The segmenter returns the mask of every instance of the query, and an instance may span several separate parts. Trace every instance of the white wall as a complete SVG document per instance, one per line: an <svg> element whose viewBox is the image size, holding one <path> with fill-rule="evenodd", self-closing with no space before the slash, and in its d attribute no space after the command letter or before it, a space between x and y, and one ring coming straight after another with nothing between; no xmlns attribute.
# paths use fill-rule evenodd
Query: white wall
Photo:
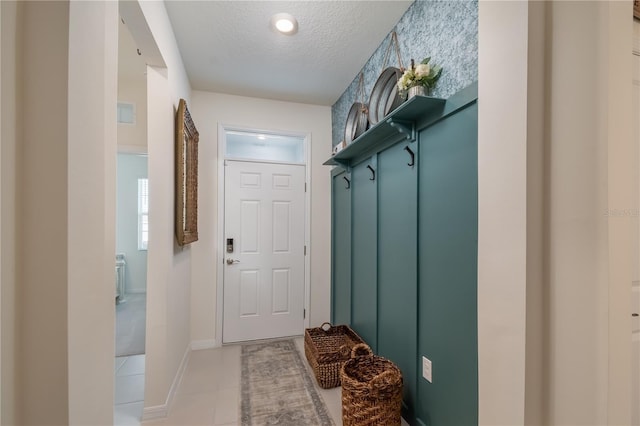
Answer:
<svg viewBox="0 0 640 426"><path fill-rule="evenodd" d="M631 108L631 2L552 2L530 5L521 3L481 2L479 29L479 256L478 262L479 324L479 424L629 424L630 411L630 348L629 295L632 270L631 254L631 222L628 216L605 215L610 210L632 208L632 180L633 158Z"/></svg>
<svg viewBox="0 0 640 426"><path fill-rule="evenodd" d="M180 97L190 101L191 89L187 74L177 44L166 9L162 1L139 1L138 4L143 14L156 46L159 50L166 66L167 72L166 76L171 97L176 108Z"/></svg>
<svg viewBox="0 0 640 426"><path fill-rule="evenodd" d="M190 315L189 303L191 274L190 269L190 248L180 249L175 243L173 220L174 204L173 191L166 189L173 188L173 123L174 111L167 80L163 75L150 66L147 74L149 103L149 150L150 234L148 254L146 361L145 394L145 415L150 416L162 413L170 404L170 388L179 370L183 358L189 347Z"/></svg>
<svg viewBox="0 0 640 426"><path fill-rule="evenodd" d="M144 418L164 416L170 404L181 370L188 356L190 328L191 263L191 247L181 248L175 244L174 227L174 132L175 112L180 98L190 99L191 90L164 4L160 1L146 2L138 2L138 12L142 14L147 27L163 58L166 68L147 67L147 106L148 167L150 198L150 234L148 254L147 287L147 315L145 401Z"/></svg>
<svg viewBox="0 0 640 426"><path fill-rule="evenodd" d="M526 2L481 2L479 6L479 127L478 150L479 180L478 281L479 423L489 425L524 424L526 277L526 174L527 74L528 6Z"/></svg>
<svg viewBox="0 0 640 426"><path fill-rule="evenodd" d="M329 107L290 103L204 92L194 91L190 110L200 135L199 156L199 242L193 246L192 273L192 330L191 339L195 342L214 342L220 344L220 336L216 336L216 302L217 252L220 242L217 234L218 208L217 192L218 188L218 124L268 130L311 133L311 234L310 261L311 288L310 325L317 326L330 318L330 168L321 164L331 156L331 112Z"/></svg>

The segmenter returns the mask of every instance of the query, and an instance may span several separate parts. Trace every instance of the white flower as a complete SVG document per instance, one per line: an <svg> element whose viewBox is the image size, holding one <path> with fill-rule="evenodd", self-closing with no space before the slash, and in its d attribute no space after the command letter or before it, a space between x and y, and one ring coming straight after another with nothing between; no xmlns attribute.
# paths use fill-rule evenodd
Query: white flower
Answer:
<svg viewBox="0 0 640 426"><path fill-rule="evenodd" d="M410 84L412 79L410 71L408 69L402 76L398 81L398 88L401 90L407 90Z"/></svg>
<svg viewBox="0 0 640 426"><path fill-rule="evenodd" d="M425 58L422 62L423 63L415 64L414 60L411 61L411 67L405 70L403 74L397 81L397 86L401 95L404 96L409 88L416 86L423 86L429 88L433 88L441 73L441 67L433 64L429 64L431 58Z"/></svg>
<svg viewBox="0 0 640 426"><path fill-rule="evenodd" d="M414 73L418 79L424 77L428 76L431 70L429 65L427 64L419 64L417 65L416 65Z"/></svg>

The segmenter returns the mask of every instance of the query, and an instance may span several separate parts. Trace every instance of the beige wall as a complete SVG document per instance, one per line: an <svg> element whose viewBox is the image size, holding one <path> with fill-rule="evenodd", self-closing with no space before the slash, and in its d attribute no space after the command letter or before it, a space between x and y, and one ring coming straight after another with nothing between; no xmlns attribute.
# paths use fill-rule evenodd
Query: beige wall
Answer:
<svg viewBox="0 0 640 426"><path fill-rule="evenodd" d="M204 92L194 91L191 112L200 135L199 200L199 242L193 246L192 285L192 330L191 339L195 342L210 342L221 343L220 336L216 336L217 255L220 242L217 234L218 210L218 124L230 125L256 129L311 133L311 233L310 262L311 290L310 323L314 327L330 319L330 190L329 167L321 165L331 154L331 116L329 107L290 103Z"/></svg>
<svg viewBox="0 0 640 426"><path fill-rule="evenodd" d="M137 150L137 152L146 152L147 142L147 108L146 63L137 53L138 48L125 24L120 23L119 27L118 52L118 102L133 103L135 107L136 117L136 124L126 124L118 123L118 146L125 150Z"/></svg>
<svg viewBox="0 0 640 426"><path fill-rule="evenodd" d="M632 255L633 253L633 281L640 281L640 146L637 145L640 140L640 119L636 116L634 131L634 139L636 142L636 150L634 156L637 160L637 165L633 179L638 185L635 191L633 208L635 213L633 216L634 237ZM636 53L640 55L640 22L634 19L633 26L633 48ZM635 84L639 84L637 82L640 70L634 68L634 72L633 77ZM640 111L640 107L634 104L634 111Z"/></svg>
<svg viewBox="0 0 640 426"><path fill-rule="evenodd" d="M18 8L16 2L0 1L0 39L1 43L0 76L1 110L0 119L1 126L0 167L1 196L0 201L0 237L1 241L0 272L1 329L0 386L0 424L16 424L18 411L16 406L18 389L17 376L18 363L17 302L16 267L16 233L17 219L16 215L17 193L15 184L17 171L17 144L18 116L16 112L18 101L19 72L16 58L17 50L17 39Z"/></svg>
<svg viewBox="0 0 640 426"><path fill-rule="evenodd" d="M21 129L22 138L19 142L21 154L18 190L20 194L18 227L19 233L18 262L19 307L20 363L19 367L21 422L25 424L64 424L69 422L68 367L68 317L67 282L69 278L68 257L68 189L67 185L68 111L69 6L67 2L26 2L21 5L23 11L22 32L23 42L19 44L23 57L22 67L23 89L21 100L24 124Z"/></svg>
<svg viewBox="0 0 640 426"><path fill-rule="evenodd" d="M631 219L627 216L606 215L607 211L632 208L634 150L631 141L631 18L631 2L552 2L532 5L497 2L480 2L479 67L479 364L480 424L629 424L630 411L630 336L629 305L632 274L631 247Z"/></svg>
<svg viewBox="0 0 640 426"><path fill-rule="evenodd" d="M110 181L115 177L115 98L117 9L113 3L73 4L66 2L2 2L2 43L2 121L11 124L2 128L2 340L2 424L104 424L112 422L113 384L113 215L104 206L113 204ZM96 78L106 84L95 85Z"/></svg>
<svg viewBox="0 0 640 426"><path fill-rule="evenodd" d="M138 152L146 152L147 146L147 87L145 79L138 81L122 78L118 82L118 102L130 103L134 104L136 115L136 124L130 124L118 123L117 128L117 141L118 145L123 152L127 152L131 151Z"/></svg>
<svg viewBox="0 0 640 426"><path fill-rule="evenodd" d="M69 35L68 111L69 121L67 148L63 155L67 156L67 229L68 252L67 302L69 425L107 424L113 421L113 388L114 314L115 191L116 169L116 113L113 107L117 100L118 10L116 2L70 2Z"/></svg>
<svg viewBox="0 0 640 426"><path fill-rule="evenodd" d="M626 211L631 211L637 186L633 179L638 165L632 130L638 123L632 112L633 97L629 85L633 80L632 57L629 51L632 45L633 21L629 17L632 13L632 2L606 2L600 5L599 15L601 28L609 37L602 42L604 58L602 71L607 77L600 93L607 98L603 113L607 123L605 136L608 142L608 208L621 208ZM633 215L626 215L622 218L611 216L608 221L609 264L608 273L609 281L607 314L608 322L607 424L625 424L630 422L630 411L639 401L631 401L631 352L628 347L631 331L631 302L630 285L633 278L632 237Z"/></svg>

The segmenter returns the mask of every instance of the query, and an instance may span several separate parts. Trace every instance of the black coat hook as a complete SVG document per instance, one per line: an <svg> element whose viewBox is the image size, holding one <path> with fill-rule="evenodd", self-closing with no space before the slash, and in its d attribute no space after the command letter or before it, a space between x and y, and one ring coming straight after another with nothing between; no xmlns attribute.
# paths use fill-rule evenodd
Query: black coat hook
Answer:
<svg viewBox="0 0 640 426"><path fill-rule="evenodd" d="M347 184L346 189L349 189L350 187L350 180L345 176L343 176L343 178L346 182Z"/></svg>
<svg viewBox="0 0 640 426"><path fill-rule="evenodd" d="M411 157L411 162L407 165L411 167L415 165L415 154L408 145L403 149L405 150L409 153Z"/></svg>
<svg viewBox="0 0 640 426"><path fill-rule="evenodd" d="M373 176L369 179L372 181L376 180L375 179L375 171L372 167L371 165L367 165L367 168L371 171L372 175Z"/></svg>

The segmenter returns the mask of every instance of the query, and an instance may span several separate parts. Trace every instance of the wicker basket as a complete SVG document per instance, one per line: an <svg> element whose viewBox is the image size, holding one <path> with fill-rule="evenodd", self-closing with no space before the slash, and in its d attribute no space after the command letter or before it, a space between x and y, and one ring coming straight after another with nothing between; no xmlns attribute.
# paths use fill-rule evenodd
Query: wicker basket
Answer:
<svg viewBox="0 0 640 426"><path fill-rule="evenodd" d="M344 363L341 371L342 389L342 417L344 426L400 426L403 383L402 375L398 367L392 362L384 358L374 355L368 345L357 345L352 350L351 359Z"/></svg>
<svg viewBox="0 0 640 426"><path fill-rule="evenodd" d="M305 351L305 355L313 371L319 386L325 389L335 387L340 385L340 371L343 363L350 358L351 350L355 345L364 343L362 339L349 327L345 325L332 326L330 323L324 322L321 327L306 329L304 343Z"/></svg>

